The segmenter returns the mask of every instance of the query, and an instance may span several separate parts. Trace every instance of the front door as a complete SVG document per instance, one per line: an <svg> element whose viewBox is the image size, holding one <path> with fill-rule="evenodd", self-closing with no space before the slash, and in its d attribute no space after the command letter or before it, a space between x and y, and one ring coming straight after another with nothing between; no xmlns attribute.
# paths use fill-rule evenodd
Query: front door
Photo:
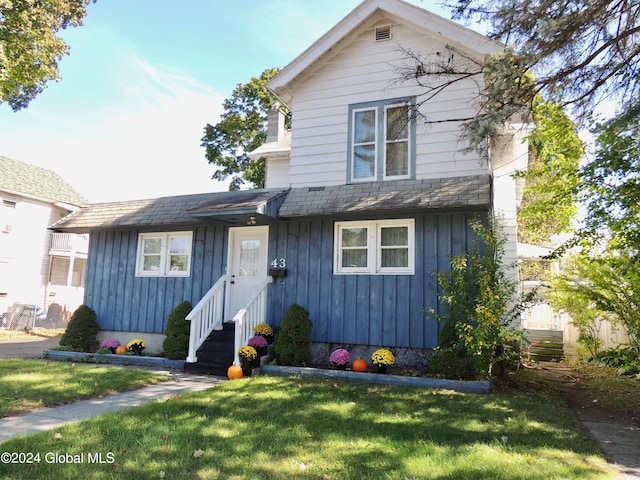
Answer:
<svg viewBox="0 0 640 480"><path fill-rule="evenodd" d="M231 320L239 310L246 307L248 302L255 294L267 276L268 270L268 242L269 226L254 226L250 227L231 227L229 233L228 286L227 321Z"/></svg>

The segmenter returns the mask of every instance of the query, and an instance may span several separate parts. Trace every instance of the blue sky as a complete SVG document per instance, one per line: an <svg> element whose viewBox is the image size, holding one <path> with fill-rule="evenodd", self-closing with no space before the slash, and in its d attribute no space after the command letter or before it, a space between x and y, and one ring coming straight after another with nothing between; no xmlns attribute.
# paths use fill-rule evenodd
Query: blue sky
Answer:
<svg viewBox="0 0 640 480"><path fill-rule="evenodd" d="M218 123L224 99L230 96L235 86L271 67L284 67L359 4L359 0L190 0L180 2L165 0L100 0L89 6L84 26L67 30L63 34L72 51L60 62L61 82L54 82L25 109L14 113L6 104L0 105L0 155L52 169L92 202L113 201L225 190L228 186L210 180L215 167L207 163L200 142L205 125ZM448 16L433 0L410 0L414 4Z"/></svg>

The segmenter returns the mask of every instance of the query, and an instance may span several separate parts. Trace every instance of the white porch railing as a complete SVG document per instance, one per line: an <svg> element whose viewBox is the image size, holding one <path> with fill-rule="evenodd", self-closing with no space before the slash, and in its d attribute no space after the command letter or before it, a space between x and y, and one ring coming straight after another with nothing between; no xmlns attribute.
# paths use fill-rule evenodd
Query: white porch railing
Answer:
<svg viewBox="0 0 640 480"><path fill-rule="evenodd" d="M185 318L191 322L189 345L189 350L186 361L190 363L198 362L196 354L197 350L204 342L210 333L214 330L221 330L223 321L223 310L225 295L225 287L227 276L226 273L218 280Z"/></svg>
<svg viewBox="0 0 640 480"><path fill-rule="evenodd" d="M89 235L82 234L59 233L55 232L51 233L50 252L58 252L70 254L81 254L85 255L88 253Z"/></svg>
<svg viewBox="0 0 640 480"><path fill-rule="evenodd" d="M236 322L235 329L234 356L234 365L240 365L238 351L242 346L247 344L248 340L253 336L253 328L260 323L265 322L266 318L267 294L267 286L273 282L273 277L267 277L260 286L258 292L251 298L246 307L238 311L231 321Z"/></svg>

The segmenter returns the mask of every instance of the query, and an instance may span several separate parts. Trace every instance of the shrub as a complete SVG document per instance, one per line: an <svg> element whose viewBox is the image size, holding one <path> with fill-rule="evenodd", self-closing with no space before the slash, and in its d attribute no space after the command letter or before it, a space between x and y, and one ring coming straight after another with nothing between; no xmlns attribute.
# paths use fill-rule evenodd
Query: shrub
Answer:
<svg viewBox="0 0 640 480"><path fill-rule="evenodd" d="M474 380L475 374L471 363L466 357L463 351L453 347L448 348L436 348L428 362L427 368L429 374L442 378L462 380Z"/></svg>
<svg viewBox="0 0 640 480"><path fill-rule="evenodd" d="M281 324L280 331L273 344L274 356L277 364L282 365L303 366L309 363L311 355L310 348L311 341L310 336L313 325L309 317L309 311L297 304L292 304L286 312Z"/></svg>
<svg viewBox="0 0 640 480"><path fill-rule="evenodd" d="M62 346L70 347L75 351L90 352L94 352L98 346L97 335L100 329L97 322L97 316L94 310L83 304L74 311L65 332L58 343Z"/></svg>
<svg viewBox="0 0 640 480"><path fill-rule="evenodd" d="M178 360L182 360L187 357L189 345L190 327L191 322L184 320L192 309L192 304L188 301L182 301L173 311L168 317L165 332L166 337L163 342L163 347L165 355L168 359Z"/></svg>

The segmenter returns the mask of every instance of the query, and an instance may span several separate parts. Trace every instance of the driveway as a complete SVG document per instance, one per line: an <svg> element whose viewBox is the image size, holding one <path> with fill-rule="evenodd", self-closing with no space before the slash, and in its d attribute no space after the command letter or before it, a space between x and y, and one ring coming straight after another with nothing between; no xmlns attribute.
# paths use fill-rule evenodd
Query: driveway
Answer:
<svg viewBox="0 0 640 480"><path fill-rule="evenodd" d="M22 339L18 340L6 340L0 341L0 357L5 358L42 358L44 350L51 349L58 346L60 337L49 338L47 337L35 337L31 340L26 340Z"/></svg>

